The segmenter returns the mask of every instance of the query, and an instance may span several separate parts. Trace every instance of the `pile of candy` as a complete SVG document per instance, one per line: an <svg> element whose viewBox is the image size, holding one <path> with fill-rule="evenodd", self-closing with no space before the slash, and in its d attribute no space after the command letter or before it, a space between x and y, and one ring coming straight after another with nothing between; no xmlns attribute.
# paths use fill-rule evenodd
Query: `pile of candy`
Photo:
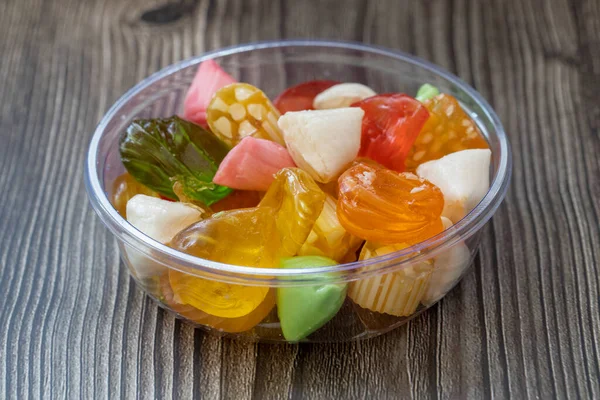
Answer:
<svg viewBox="0 0 600 400"><path fill-rule="evenodd" d="M211 60L202 63L186 97L182 117L132 121L120 143L120 155L127 172L116 180L112 195L113 205L137 230L175 249L201 258L240 266L264 268L311 268L369 259L409 247L443 232L476 207L488 190L491 151L473 120L465 113L455 98L427 84L422 86L415 98L399 93L378 94L364 84L314 80L287 89L272 102L258 87L236 81ZM165 267L131 251L127 255L138 280L153 279L161 285L160 299L187 319L230 333L250 330L275 311L285 340L299 341L317 330L333 318L347 300L360 309L399 317L413 314L420 304L429 305L445 294L469 263L470 251L461 243L437 257L396 271L342 284L273 288L230 284Z"/></svg>

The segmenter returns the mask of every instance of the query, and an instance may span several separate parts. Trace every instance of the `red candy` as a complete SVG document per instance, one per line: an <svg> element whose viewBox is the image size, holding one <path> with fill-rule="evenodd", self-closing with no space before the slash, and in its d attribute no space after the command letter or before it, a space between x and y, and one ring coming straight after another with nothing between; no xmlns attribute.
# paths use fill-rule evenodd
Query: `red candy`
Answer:
<svg viewBox="0 0 600 400"><path fill-rule="evenodd" d="M208 60L201 63L189 89L184 102L184 107L183 118L187 120L206 127L206 110L215 92L223 87L236 82L236 80L228 74L213 60Z"/></svg>
<svg viewBox="0 0 600 400"><path fill-rule="evenodd" d="M249 136L243 138L227 155L221 163L212 182L235 189L259 191L267 191L269 187L274 180L274 175L282 169L296 166L286 148L272 141Z"/></svg>
<svg viewBox="0 0 600 400"><path fill-rule="evenodd" d="M362 108L365 112L362 123L361 147L358 155L369 158L395 171L402 172L405 168L405 160L415 140L429 116L429 112L420 102L405 94L384 94L374 96L353 104L353 106Z"/></svg>
<svg viewBox="0 0 600 400"><path fill-rule="evenodd" d="M313 80L288 88L277 97L273 102L276 108L283 114L289 111L313 110L313 100L318 94L331 87L339 83L338 81L322 80Z"/></svg>

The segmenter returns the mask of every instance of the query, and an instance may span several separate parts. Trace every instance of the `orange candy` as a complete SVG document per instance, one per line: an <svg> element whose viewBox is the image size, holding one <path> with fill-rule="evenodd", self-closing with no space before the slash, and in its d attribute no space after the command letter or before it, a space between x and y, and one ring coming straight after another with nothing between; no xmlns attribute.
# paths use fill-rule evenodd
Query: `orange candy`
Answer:
<svg viewBox="0 0 600 400"><path fill-rule="evenodd" d="M489 148L488 144L475 123L464 111L458 102L453 96L446 94L440 94L424 103L430 114L429 118L414 143L406 160L406 171L415 171L417 166L427 161L438 159L448 154L467 149L485 149Z"/></svg>
<svg viewBox="0 0 600 400"><path fill-rule="evenodd" d="M443 231L441 216L444 204L443 194L435 185L410 173L399 173L385 168L373 162L358 161L339 177L339 194L337 210L338 220L347 231L360 238L382 244L392 244L401 243L414 244L427 239Z"/></svg>
<svg viewBox="0 0 600 400"><path fill-rule="evenodd" d="M169 275L183 274L177 271L170 270L168 274L164 274L160 280L163 297L163 301L173 310L184 317L199 324L206 325L225 332L234 333L246 331L252 328L263 320L271 311L275 304L275 292L273 289L269 290L263 302L254 310L250 313L241 317L233 318L224 318L208 314L196 308L186 304L180 304L174 300L174 295L169 280Z"/></svg>

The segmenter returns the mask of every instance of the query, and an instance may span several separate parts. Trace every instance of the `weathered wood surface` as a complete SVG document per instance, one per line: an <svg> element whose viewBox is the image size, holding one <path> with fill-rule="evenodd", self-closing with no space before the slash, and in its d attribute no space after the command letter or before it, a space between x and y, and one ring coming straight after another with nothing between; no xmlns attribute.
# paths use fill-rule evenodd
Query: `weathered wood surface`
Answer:
<svg viewBox="0 0 600 400"><path fill-rule="evenodd" d="M600 398L600 157L600 1L567 0L245 1L181 1L182 7L159 8L168 0L1 0L0 9L0 249L0 398L235 398L543 398ZM506 201L487 227L476 265L457 288L437 306L399 330L370 341L335 345L275 346L237 343L208 336L161 311L137 289L118 260L116 243L89 207L82 181L84 155L94 127L108 107L129 87L164 66L207 50L246 41L310 37L362 41L411 52L449 69L476 87L496 108L511 138L514 155L514 178Z"/></svg>

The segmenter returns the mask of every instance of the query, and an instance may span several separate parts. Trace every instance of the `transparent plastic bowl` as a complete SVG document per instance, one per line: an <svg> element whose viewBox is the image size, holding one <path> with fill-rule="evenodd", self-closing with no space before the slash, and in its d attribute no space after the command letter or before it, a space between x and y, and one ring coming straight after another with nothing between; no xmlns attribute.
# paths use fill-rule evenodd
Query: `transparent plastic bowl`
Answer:
<svg viewBox="0 0 600 400"><path fill-rule="evenodd" d="M307 342L337 342L374 337L398 327L434 304L456 285L467 270L477 252L482 227L492 216L505 196L511 173L511 155L507 138L500 121L486 101L473 89L456 77L427 62L405 54L360 44L316 41L283 41L251 44L215 51L171 66L145 79L120 98L102 119L91 141L86 163L85 180L91 203L103 222L117 238L123 261L140 287L163 307L188 321L218 334L270 342L285 342L280 326L275 303L277 290L334 283L348 285L348 294L340 310L330 321L303 340ZM378 92L402 92L414 94L422 83L430 83L455 96L479 126L489 143L492 153L490 190L476 208L456 224L442 233L412 247L364 261L310 269L262 269L228 265L197 258L174 250L142 234L118 214L109 201L114 180L125 171L118 153L118 141L129 123L136 118L168 117L181 112L184 97L199 64L206 59L214 59L237 80L250 83L262 89L272 98L288 87L311 79L334 79L339 81L364 83ZM265 288L266 296L260 307L248 316L235 319L215 317L177 301L180 297L174 296L169 277L171 271L178 271L195 278L221 283ZM377 289L386 294L374 295Z"/></svg>

